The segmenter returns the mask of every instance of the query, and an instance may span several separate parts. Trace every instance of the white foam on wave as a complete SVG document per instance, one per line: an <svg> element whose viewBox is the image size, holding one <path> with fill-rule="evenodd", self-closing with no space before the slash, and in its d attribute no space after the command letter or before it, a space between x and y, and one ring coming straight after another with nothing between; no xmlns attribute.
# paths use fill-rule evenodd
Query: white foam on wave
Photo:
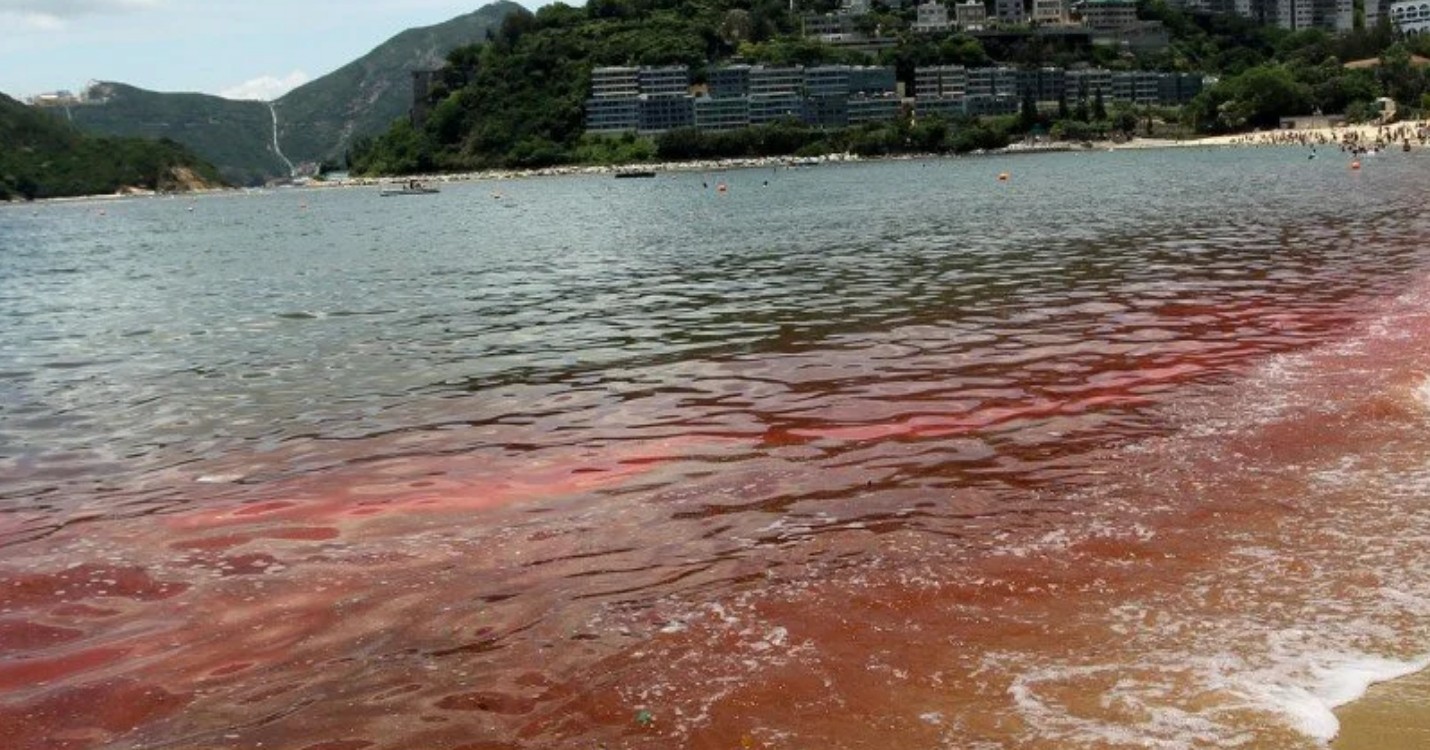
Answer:
<svg viewBox="0 0 1430 750"><path fill-rule="evenodd" d="M1400 660L1368 655L1343 655L1324 658L1305 669L1301 680L1289 681L1274 677L1267 681L1245 681L1237 689L1252 700L1290 719L1293 727L1308 736L1326 743L1339 733L1339 723L1333 711L1338 707L1361 698L1371 685L1399 678L1430 667L1430 657L1411 660Z"/></svg>
<svg viewBox="0 0 1430 750"><path fill-rule="evenodd" d="M1427 412L1430 412L1430 375L1425 375L1414 391L1415 400L1420 407Z"/></svg>

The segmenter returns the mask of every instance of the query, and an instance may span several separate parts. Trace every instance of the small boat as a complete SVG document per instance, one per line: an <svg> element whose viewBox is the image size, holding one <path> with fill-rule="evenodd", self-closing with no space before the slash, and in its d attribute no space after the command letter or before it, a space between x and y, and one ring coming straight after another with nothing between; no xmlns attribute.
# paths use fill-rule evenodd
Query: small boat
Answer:
<svg viewBox="0 0 1430 750"><path fill-rule="evenodd" d="M394 188L385 188L380 191L380 196L385 197L404 195L416 195L435 194L440 192L437 188L428 186L416 180L413 180L400 187Z"/></svg>
<svg viewBox="0 0 1430 750"><path fill-rule="evenodd" d="M638 178L654 178L656 174L655 170L632 169L622 169L615 172L615 177L619 179Z"/></svg>

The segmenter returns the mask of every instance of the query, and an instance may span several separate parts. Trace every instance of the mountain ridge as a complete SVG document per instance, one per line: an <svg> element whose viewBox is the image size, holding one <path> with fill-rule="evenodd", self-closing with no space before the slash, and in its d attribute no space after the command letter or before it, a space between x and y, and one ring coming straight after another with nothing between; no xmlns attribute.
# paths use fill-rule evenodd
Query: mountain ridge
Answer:
<svg viewBox="0 0 1430 750"><path fill-rule="evenodd" d="M278 116L278 139L282 154L274 150L271 102L229 99L202 93L152 91L121 82L101 81L90 87L91 103L70 107L70 115L77 127L101 135L169 138L187 146L218 167L226 180L239 184L256 184L290 175L283 156L294 162L339 163L354 139L382 132L406 113L411 101L410 71L438 67L452 49L485 41L487 33L522 6L508 0L499 0L441 23L404 29L356 59L271 101Z"/></svg>

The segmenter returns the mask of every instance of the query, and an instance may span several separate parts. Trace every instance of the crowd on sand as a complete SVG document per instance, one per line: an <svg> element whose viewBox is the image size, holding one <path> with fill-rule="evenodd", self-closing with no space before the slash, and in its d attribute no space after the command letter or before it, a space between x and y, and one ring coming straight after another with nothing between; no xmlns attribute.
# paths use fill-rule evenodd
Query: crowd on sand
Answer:
<svg viewBox="0 0 1430 750"><path fill-rule="evenodd" d="M1228 145L1276 146L1304 146L1314 150L1318 148L1336 148L1341 152L1356 156L1392 150L1408 151L1430 145L1430 120L1380 125L1347 125L1313 129L1265 131L1228 137L1224 142Z"/></svg>

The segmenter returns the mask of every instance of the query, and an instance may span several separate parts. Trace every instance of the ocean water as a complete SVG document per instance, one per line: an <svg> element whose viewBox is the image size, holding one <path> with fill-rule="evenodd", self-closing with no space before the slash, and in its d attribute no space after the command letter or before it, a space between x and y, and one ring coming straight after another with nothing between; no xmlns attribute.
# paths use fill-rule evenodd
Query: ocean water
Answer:
<svg viewBox="0 0 1430 750"><path fill-rule="evenodd" d="M1317 748L1337 731L1331 709L1372 682L1425 667L1430 645L1430 161L1422 152L1368 158L1360 171L1292 149L1184 150L1005 157L665 175L651 181L580 177L445 185L440 196L380 198L375 190L335 189L0 207L0 733L7 748L465 748Z"/></svg>

